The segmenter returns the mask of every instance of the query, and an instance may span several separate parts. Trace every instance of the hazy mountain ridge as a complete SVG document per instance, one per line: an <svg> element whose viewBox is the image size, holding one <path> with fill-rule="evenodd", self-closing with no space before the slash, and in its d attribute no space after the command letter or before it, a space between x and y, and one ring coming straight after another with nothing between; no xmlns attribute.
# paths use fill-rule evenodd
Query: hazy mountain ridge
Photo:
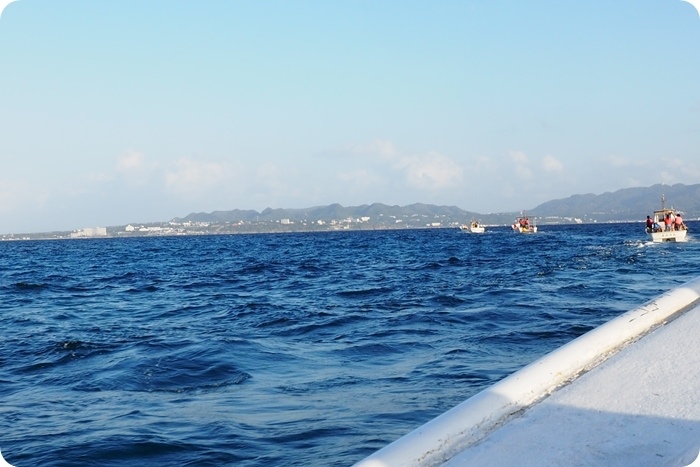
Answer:
<svg viewBox="0 0 700 467"><path fill-rule="evenodd" d="M637 220L644 219L655 210L661 208L662 202L661 197L665 196L665 207L679 209L687 218L700 218L700 184L690 185L679 184L671 185L658 184L650 187L628 188L596 195L592 194L576 195L564 199L554 200L544 203L529 211L531 215L539 217L556 216L568 216L605 222L615 220Z"/></svg>
<svg viewBox="0 0 700 467"><path fill-rule="evenodd" d="M666 207L678 208L688 219L700 218L700 184L690 185L679 184L671 185L658 184L650 187L627 188L598 195L592 194L576 194L567 198L548 201L525 211L528 216L539 218L543 223L548 218L564 220L577 218L585 222L640 221L655 210L661 208L661 197L665 195ZM374 203L370 205L351 206L347 207L336 203L326 206L319 206L300 209L268 208L262 211L233 209L229 211L216 211L209 213L192 213L183 218L174 218L173 222L230 222L279 221L285 219L296 222L322 220L326 221L366 217L376 220L395 218L399 219L414 216L430 219L449 219L455 222L466 222L475 219L494 224L510 223L520 213L516 211L496 213L480 213L465 210L455 206L441 206L419 203L403 206Z"/></svg>
<svg viewBox="0 0 700 467"><path fill-rule="evenodd" d="M440 217L456 218L481 216L480 214L463 210L455 206L438 206L420 203L403 206L395 205L391 206L380 203L347 207L336 203L330 205L299 209L268 208L260 212L249 210L216 211L211 213L193 213L183 218L172 219L176 222L219 222L258 221L277 221L285 219L295 222L319 220L329 221L350 218L368 217L373 219L382 218L419 216L431 218Z"/></svg>

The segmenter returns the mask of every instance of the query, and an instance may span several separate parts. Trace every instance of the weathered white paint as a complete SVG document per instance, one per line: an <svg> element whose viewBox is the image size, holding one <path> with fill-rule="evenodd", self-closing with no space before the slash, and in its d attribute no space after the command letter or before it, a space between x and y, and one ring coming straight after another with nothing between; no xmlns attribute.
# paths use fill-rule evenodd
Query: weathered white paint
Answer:
<svg viewBox="0 0 700 467"><path fill-rule="evenodd" d="M358 463L357 467L430 466L444 463L469 446L479 441L525 408L539 401L563 385L570 383L583 373L595 367L623 348L700 303L700 281L699 277L640 306L587 333L481 392Z"/></svg>

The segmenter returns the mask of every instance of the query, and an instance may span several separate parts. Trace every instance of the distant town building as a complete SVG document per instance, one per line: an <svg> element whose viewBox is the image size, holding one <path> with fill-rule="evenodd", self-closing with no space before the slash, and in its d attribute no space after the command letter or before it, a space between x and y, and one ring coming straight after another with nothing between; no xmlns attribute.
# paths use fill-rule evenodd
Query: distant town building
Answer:
<svg viewBox="0 0 700 467"><path fill-rule="evenodd" d="M107 231L105 227L96 227L94 228L86 228L72 232L70 235L71 238L78 238L99 237L103 237L107 236Z"/></svg>

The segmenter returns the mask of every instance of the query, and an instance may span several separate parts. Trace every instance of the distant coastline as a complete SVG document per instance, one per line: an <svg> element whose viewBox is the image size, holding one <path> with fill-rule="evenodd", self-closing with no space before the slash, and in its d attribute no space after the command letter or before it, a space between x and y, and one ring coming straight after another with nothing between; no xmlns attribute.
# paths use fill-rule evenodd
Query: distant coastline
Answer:
<svg viewBox="0 0 700 467"><path fill-rule="evenodd" d="M253 223L246 222L236 223L225 222L219 223L190 223L186 225L168 222L106 227L108 228L88 228L70 231L62 231L0 235L0 241L39 240L65 240L111 238L129 238L218 235L312 233L359 231L438 229L457 229L466 222L451 221L447 223L433 222L423 225L416 223L403 223L389 224L349 221L334 224L286 223L275 221L262 221ZM582 224L566 218L557 219L551 218L537 221L539 225L551 225ZM483 224L489 227L508 227L510 223L504 224ZM629 221L611 221L607 223L629 223Z"/></svg>
<svg viewBox="0 0 700 467"><path fill-rule="evenodd" d="M238 209L205 213L192 213L184 217L162 222L137 223L118 226L98 227L84 226L75 230L14 234L0 234L0 240L95 238L261 233L318 232L357 230L391 230L437 228L457 228L474 220L490 226L508 226L524 212L480 213L464 210L455 206L440 206L418 203L404 206L375 204L347 207L337 204L300 209L266 209L261 212ZM658 185L650 187L622 189L612 193L576 195L564 199L549 201L523 213L535 219L539 225L564 224L642 222L652 211L660 206L662 195L668 202L667 207L679 206L687 220L700 219L700 185Z"/></svg>

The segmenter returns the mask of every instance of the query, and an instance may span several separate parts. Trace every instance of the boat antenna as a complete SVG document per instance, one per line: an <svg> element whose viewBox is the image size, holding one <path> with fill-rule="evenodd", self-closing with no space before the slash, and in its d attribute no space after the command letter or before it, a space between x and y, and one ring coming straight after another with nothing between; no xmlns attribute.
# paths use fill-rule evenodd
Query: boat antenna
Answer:
<svg viewBox="0 0 700 467"><path fill-rule="evenodd" d="M662 210L666 209L665 208L665 196L663 193L661 197L662 205Z"/></svg>

